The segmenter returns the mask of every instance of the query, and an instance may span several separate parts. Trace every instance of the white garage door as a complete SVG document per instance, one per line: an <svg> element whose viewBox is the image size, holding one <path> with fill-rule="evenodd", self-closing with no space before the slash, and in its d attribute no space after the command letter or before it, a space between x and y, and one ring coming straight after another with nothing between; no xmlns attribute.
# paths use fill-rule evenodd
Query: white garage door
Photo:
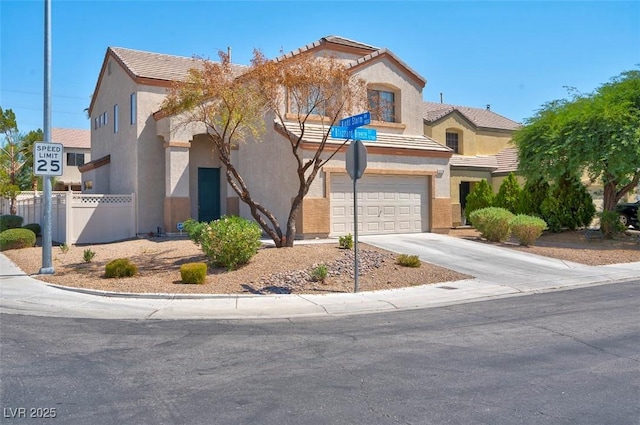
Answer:
<svg viewBox="0 0 640 425"><path fill-rule="evenodd" d="M427 213L428 209L427 200L427 178L423 176L377 175L365 175L357 183L358 199L358 234L410 233L426 231L428 220ZM338 236L354 232L353 223L353 182L347 174L332 174L330 199L331 205L331 236Z"/></svg>

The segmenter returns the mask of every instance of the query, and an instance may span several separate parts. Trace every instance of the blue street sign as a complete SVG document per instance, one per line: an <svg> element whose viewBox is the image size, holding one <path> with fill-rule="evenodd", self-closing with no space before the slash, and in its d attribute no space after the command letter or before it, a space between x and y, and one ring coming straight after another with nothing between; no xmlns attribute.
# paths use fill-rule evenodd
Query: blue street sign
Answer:
<svg viewBox="0 0 640 425"><path fill-rule="evenodd" d="M350 127L354 128L370 124L371 120L371 115L368 111L363 113L345 118L340 121L340 127Z"/></svg>
<svg viewBox="0 0 640 425"><path fill-rule="evenodd" d="M375 129L361 128L353 128L338 126L331 126L331 137L338 139L347 139L369 141L377 141L377 132Z"/></svg>

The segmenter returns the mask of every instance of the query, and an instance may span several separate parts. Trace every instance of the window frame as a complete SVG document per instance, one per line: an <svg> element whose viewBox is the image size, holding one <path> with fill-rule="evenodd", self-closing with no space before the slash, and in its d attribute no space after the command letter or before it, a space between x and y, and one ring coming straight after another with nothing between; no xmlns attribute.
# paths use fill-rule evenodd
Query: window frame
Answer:
<svg viewBox="0 0 640 425"><path fill-rule="evenodd" d="M447 130L445 133L445 142L446 146L453 150L455 154L460 154L460 133L455 131L451 131ZM454 138L449 136L455 136L455 141L452 139Z"/></svg>
<svg viewBox="0 0 640 425"><path fill-rule="evenodd" d="M85 164L85 154L83 153L71 152L67 152L66 155L66 166L75 166L79 167ZM78 158L81 158L81 161L78 161ZM70 161L71 158L73 158L73 161ZM82 162L79 165L78 162Z"/></svg>
<svg viewBox="0 0 640 425"><path fill-rule="evenodd" d="M367 88L367 102L372 115L372 120L381 122L396 123L398 122L397 91L387 87L379 87L373 86ZM386 110L386 105L380 106L384 101L391 105L391 111ZM392 99L391 102L381 98L382 95L390 95ZM375 105L372 101L373 95L375 95ZM385 111L381 109L385 107Z"/></svg>

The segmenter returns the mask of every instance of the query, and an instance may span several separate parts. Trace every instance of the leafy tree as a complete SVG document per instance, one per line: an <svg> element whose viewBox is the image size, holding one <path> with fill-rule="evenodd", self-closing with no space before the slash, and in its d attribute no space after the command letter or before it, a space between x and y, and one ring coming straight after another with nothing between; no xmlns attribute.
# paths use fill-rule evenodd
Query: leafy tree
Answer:
<svg viewBox="0 0 640 425"><path fill-rule="evenodd" d="M502 183L499 188L499 190L495 198L494 206L506 209L515 214L519 213L520 206L521 188L514 173L512 171Z"/></svg>
<svg viewBox="0 0 640 425"><path fill-rule="evenodd" d="M0 143L0 195L10 199L10 214L14 215L18 212L15 203L16 198L20 191L18 178L18 174L25 161L20 142L15 114L11 109L3 110L0 106L0 131L4 135L3 139Z"/></svg>
<svg viewBox="0 0 640 425"><path fill-rule="evenodd" d="M19 185L22 190L38 190L38 187L42 187L42 177L36 176L33 169L34 160L33 155L35 142L40 142L44 140L44 135L42 129L31 131L21 138L21 149L24 155L25 162L19 173L18 177Z"/></svg>
<svg viewBox="0 0 640 425"><path fill-rule="evenodd" d="M625 71L599 88L594 93L585 95L574 92L570 100L558 100L547 103L514 134L514 142L518 148L520 173L528 179L545 178L554 181L565 175L581 175L586 172L593 181L600 180L604 187L604 211L613 211L617 202L637 185L640 179L640 71Z"/></svg>
<svg viewBox="0 0 640 425"><path fill-rule="evenodd" d="M177 83L166 98L162 106L166 112L175 116L183 125L204 124L214 151L225 166L227 182L238 195L240 200L248 205L252 216L266 233L274 240L276 247L292 246L296 232L295 222L303 199L319 171L344 145L329 145L330 126L346 114L360 110L366 105L365 82L354 77L345 63L334 57L317 57L307 52L274 60L267 60L260 51L255 50L251 65L241 70L230 63L228 54L220 52L220 63L202 60L199 68L191 69L186 81ZM273 213L253 196L250 188L230 159L232 148L253 138L258 143L280 143L281 139L258 141L265 130L265 124L274 120L283 131L284 141L289 147L298 178L296 192L291 194L292 201L284 230ZM326 127L321 141L313 146L313 150L301 151L309 117L320 118ZM286 113L296 111L294 120L287 119Z"/></svg>
<svg viewBox="0 0 640 425"><path fill-rule="evenodd" d="M491 187L488 183L486 179L482 179L479 183L475 184L473 188L466 198L465 215L467 222L471 222L470 215L473 211L493 206L494 204L494 195Z"/></svg>
<svg viewBox="0 0 640 425"><path fill-rule="evenodd" d="M594 217L596 212L593 200L586 188L577 177L565 174L552 184L549 191L549 195L543 202L541 206L542 217L548 223L549 229L553 232L557 232L563 229L575 230L577 228L589 226Z"/></svg>

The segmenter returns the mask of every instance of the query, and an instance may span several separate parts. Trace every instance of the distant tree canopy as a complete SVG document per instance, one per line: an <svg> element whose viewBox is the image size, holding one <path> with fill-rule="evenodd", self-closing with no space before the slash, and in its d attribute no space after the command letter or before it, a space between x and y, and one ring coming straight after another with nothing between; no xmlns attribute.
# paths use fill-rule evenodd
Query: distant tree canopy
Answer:
<svg viewBox="0 0 640 425"><path fill-rule="evenodd" d="M573 90L571 99L557 100L547 103L515 133L514 139L519 155L519 172L528 179L535 180L541 178L556 180L566 175L579 176L586 172L592 181L600 180L604 188L604 211L612 211L620 199L634 188L640 180L640 70L625 71L590 94L580 94Z"/></svg>
<svg viewBox="0 0 640 425"><path fill-rule="evenodd" d="M3 110L0 106L0 132L2 136L0 143L0 195L11 199L10 211L12 215L16 213L15 199L22 190L36 189L38 181L33 174L33 142L44 139L42 130L32 131L25 135L19 132L15 114L11 109Z"/></svg>

